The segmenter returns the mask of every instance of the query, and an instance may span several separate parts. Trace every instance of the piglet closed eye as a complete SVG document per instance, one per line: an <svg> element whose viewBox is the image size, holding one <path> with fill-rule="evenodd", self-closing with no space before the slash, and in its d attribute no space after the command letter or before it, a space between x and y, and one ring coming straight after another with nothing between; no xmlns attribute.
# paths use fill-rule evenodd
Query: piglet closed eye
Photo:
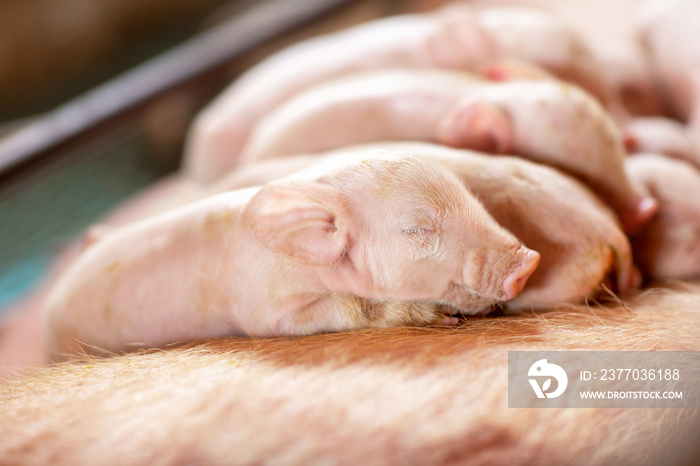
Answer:
<svg viewBox="0 0 700 466"><path fill-rule="evenodd" d="M631 156L627 161L627 170L631 177L646 185L659 201L659 212L644 228L631 238L636 262L646 277L654 279L672 278L677 279L687 279L700 277L700 169L684 161L670 159L662 156L650 154Z"/></svg>

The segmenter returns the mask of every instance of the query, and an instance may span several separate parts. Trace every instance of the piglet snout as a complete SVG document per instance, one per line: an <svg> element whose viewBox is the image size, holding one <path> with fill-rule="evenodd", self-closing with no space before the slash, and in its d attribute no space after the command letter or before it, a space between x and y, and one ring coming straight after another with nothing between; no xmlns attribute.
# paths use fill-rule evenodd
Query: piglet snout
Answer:
<svg viewBox="0 0 700 466"><path fill-rule="evenodd" d="M533 250L527 248L523 246L519 248L516 255L521 257L520 263L507 275L503 281L503 290L507 300L515 298L524 288L528 279L536 269L540 260L540 254Z"/></svg>

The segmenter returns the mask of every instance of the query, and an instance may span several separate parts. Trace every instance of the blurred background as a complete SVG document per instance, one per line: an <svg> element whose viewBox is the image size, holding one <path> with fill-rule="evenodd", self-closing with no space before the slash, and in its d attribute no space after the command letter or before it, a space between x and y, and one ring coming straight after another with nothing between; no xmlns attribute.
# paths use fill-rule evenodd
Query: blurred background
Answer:
<svg viewBox="0 0 700 466"><path fill-rule="evenodd" d="M242 71L279 48L312 35L327 32L402 10L404 1L302 0L298 1L212 0L113 0L105 3L88 0L0 0L0 207L0 314L36 285L53 259L91 224L122 201L178 167L186 131L194 115Z"/></svg>

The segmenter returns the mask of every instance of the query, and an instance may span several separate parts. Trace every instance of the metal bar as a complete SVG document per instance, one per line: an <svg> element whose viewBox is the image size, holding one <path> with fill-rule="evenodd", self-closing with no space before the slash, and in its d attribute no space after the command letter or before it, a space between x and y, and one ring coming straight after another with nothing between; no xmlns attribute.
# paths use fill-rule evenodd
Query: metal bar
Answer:
<svg viewBox="0 0 700 466"><path fill-rule="evenodd" d="M263 42L351 1L349 0L270 0L262 3L226 22L200 34L182 44L107 82L53 110L38 116L35 120L16 130L0 140L0 176L16 166L34 159L43 153L133 108L165 90L181 84L218 66L255 47Z"/></svg>

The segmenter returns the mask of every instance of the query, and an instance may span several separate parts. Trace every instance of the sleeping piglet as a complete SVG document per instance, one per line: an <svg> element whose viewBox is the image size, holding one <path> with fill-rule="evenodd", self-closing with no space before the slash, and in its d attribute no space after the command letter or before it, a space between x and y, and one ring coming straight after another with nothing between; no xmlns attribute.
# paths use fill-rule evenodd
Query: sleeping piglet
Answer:
<svg viewBox="0 0 700 466"><path fill-rule="evenodd" d="M249 70L237 79L196 118L188 136L184 162L184 169L187 176L203 184L214 181L235 166L241 151L250 133L261 118L294 95L329 79L364 70L389 67L412 68L450 68L473 69L495 54L490 40L482 31L476 18L469 8L461 8L446 14L441 13L402 15L376 20L334 33L306 40L280 51Z"/></svg>
<svg viewBox="0 0 700 466"><path fill-rule="evenodd" d="M244 162L293 153L317 152L359 143L398 140L418 140L503 154L510 153L554 166L583 179L617 212L627 231L633 231L644 223L656 210L656 203L643 187L629 180L624 171L625 150L618 128L597 101L576 87L556 81L520 81L491 83L460 72L441 70L389 70L353 75L330 82L300 94L263 119L251 136L242 156Z"/></svg>
<svg viewBox="0 0 700 466"><path fill-rule="evenodd" d="M298 93L331 79L358 72L388 68L478 70L497 60L508 58L531 62L546 69L562 79L571 80L605 102L607 93L603 75L580 38L555 15L523 9L506 9L475 11L468 6L455 4L428 14L403 15L376 20L336 33L307 40L277 53L251 69L238 79L198 116L189 135L184 168L188 176L203 183L213 181L235 165L248 136L261 118Z"/></svg>
<svg viewBox="0 0 700 466"><path fill-rule="evenodd" d="M551 168L514 157L493 158L479 153L430 144L410 143L389 143L378 147L407 151L443 166L456 175L482 203L493 218L525 244L539 252L541 256L540 265L529 278L524 290L515 298L502 304L507 310L546 309L565 303L579 303L601 291L601 286L610 274L616 279L611 285L621 295L639 286L639 275L632 261L632 252L628 239L618 226L614 213L582 183Z"/></svg>
<svg viewBox="0 0 700 466"><path fill-rule="evenodd" d="M515 237L498 225L453 174L442 168L401 152L378 154L362 152L324 160L290 177L261 187L222 193L108 233L87 248L64 274L47 300L48 342L55 354L71 349L119 351L131 346L160 346L179 341L228 335L297 335L375 326L455 324L457 320L440 313L462 312L469 314L483 311L495 302L515 298L539 263L539 254L522 245Z"/></svg>
<svg viewBox="0 0 700 466"><path fill-rule="evenodd" d="M437 163L450 170L481 202L492 217L525 244L539 252L541 256L539 266L529 278L524 289L517 297L502 304L507 310L548 309L564 303L579 303L597 293L609 274L617 275L613 286L619 294L625 293L638 285L639 276L633 264L630 244L618 225L614 213L581 183L551 168L514 157L492 157L486 154L425 143L410 142L374 144L365 148L380 153L387 150L409 152L432 163ZM244 166L226 177L210 190L209 194L260 184L299 170L315 162L319 155L299 155L276 159L271 159ZM358 152L358 147L338 150L349 157Z"/></svg>
<svg viewBox="0 0 700 466"><path fill-rule="evenodd" d="M684 161L670 159L659 155L643 154L628 158L626 165L630 176L645 184L658 199L660 206L657 215L641 230L631 238L636 263L647 277L654 279L666 278L679 279L700 278L700 169Z"/></svg>

